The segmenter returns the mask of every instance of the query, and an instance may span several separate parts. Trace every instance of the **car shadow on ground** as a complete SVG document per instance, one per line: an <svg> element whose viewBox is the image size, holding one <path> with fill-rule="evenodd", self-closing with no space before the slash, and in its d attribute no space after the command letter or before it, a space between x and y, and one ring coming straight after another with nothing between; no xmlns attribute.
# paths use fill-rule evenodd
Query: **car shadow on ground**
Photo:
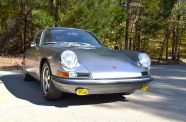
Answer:
<svg viewBox="0 0 186 122"><path fill-rule="evenodd" d="M5 86L9 91L11 93L16 97L21 99L26 100L34 104L39 105L50 106L61 107L65 107L77 105L84 105L95 104L108 103L118 101L127 101L124 96L120 95L102 95L80 96L75 95L71 94L64 94L60 100L56 101L48 101L43 98L42 95L40 86L41 86L40 82L36 81L24 81L22 75L23 74L11 74L13 75L9 75L3 76L0 78Z"/></svg>
<svg viewBox="0 0 186 122"><path fill-rule="evenodd" d="M105 106L100 106L114 109L118 109L133 110L142 112L145 114L152 114L158 117L166 118L173 121L181 121L186 122L186 93L186 65L172 65L168 66L153 66L151 72L154 79L154 81L150 83L150 90L146 92L142 91L137 91L133 94L127 97L128 102L118 102L117 104ZM99 105L96 106L100 107ZM149 121L151 120L150 118Z"/></svg>
<svg viewBox="0 0 186 122"><path fill-rule="evenodd" d="M141 92L137 92L133 95L137 96L134 98L127 98L130 102L130 104L126 104L128 108L137 109L148 113L152 113L155 115L170 119L173 121L186 121L186 93L186 65L169 65L165 66L157 65L158 66L153 66L151 72L154 79L154 80L151 84L151 90L146 93Z"/></svg>

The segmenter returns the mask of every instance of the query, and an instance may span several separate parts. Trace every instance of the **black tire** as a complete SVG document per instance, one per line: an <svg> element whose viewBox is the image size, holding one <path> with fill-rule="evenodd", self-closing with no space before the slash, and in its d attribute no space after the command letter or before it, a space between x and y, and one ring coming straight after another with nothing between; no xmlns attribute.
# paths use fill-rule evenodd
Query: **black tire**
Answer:
<svg viewBox="0 0 186 122"><path fill-rule="evenodd" d="M26 72L25 64L23 63L22 62L22 66L23 80L26 81L31 81L35 79Z"/></svg>
<svg viewBox="0 0 186 122"><path fill-rule="evenodd" d="M24 81L33 81L35 79L27 73L25 73L24 75L24 79L23 77Z"/></svg>
<svg viewBox="0 0 186 122"><path fill-rule="evenodd" d="M133 93L134 92L126 92L124 93L120 93L118 94L123 96L124 95L129 95Z"/></svg>
<svg viewBox="0 0 186 122"><path fill-rule="evenodd" d="M50 101L54 100L58 100L60 99L62 94L61 91L60 91L57 89L56 88L51 80L51 72L49 64L46 62L45 62L42 67L41 76L41 84L42 94L45 99Z"/></svg>

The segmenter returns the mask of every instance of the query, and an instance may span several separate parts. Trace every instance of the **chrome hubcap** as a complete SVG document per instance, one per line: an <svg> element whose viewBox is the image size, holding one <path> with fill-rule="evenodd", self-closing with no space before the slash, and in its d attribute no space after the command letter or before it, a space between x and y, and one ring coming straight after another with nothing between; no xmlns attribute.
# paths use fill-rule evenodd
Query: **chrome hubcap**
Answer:
<svg viewBox="0 0 186 122"><path fill-rule="evenodd" d="M43 90L45 94L47 94L50 86L49 84L50 80L50 72L48 67L46 67L43 69L42 82Z"/></svg>

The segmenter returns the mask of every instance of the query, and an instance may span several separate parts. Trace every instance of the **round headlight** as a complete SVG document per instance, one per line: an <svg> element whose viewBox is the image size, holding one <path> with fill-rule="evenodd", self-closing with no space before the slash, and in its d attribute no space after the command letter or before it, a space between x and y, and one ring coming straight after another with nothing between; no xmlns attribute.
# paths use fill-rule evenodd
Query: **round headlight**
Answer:
<svg viewBox="0 0 186 122"><path fill-rule="evenodd" d="M151 59L150 58L147 54L143 53L141 53L138 55L139 61L140 66L141 66L145 68L150 68L151 63Z"/></svg>
<svg viewBox="0 0 186 122"><path fill-rule="evenodd" d="M78 60L76 55L73 51L68 50L64 51L61 55L61 62L64 67L69 69L73 69L77 67L78 67L79 63L78 64Z"/></svg>

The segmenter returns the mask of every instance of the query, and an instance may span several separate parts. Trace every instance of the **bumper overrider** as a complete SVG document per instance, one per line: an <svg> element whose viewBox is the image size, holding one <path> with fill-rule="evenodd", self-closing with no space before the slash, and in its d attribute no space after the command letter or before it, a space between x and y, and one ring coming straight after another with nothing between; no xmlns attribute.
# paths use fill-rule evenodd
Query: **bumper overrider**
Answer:
<svg viewBox="0 0 186 122"><path fill-rule="evenodd" d="M54 76L52 76L51 80L57 89L63 92L78 94L77 91L79 89L86 89L86 95L91 94L103 94L122 93L131 93L138 89L139 89L144 85L148 84L149 82L153 80L153 78L149 76L144 77L119 79L84 79L62 78Z"/></svg>

